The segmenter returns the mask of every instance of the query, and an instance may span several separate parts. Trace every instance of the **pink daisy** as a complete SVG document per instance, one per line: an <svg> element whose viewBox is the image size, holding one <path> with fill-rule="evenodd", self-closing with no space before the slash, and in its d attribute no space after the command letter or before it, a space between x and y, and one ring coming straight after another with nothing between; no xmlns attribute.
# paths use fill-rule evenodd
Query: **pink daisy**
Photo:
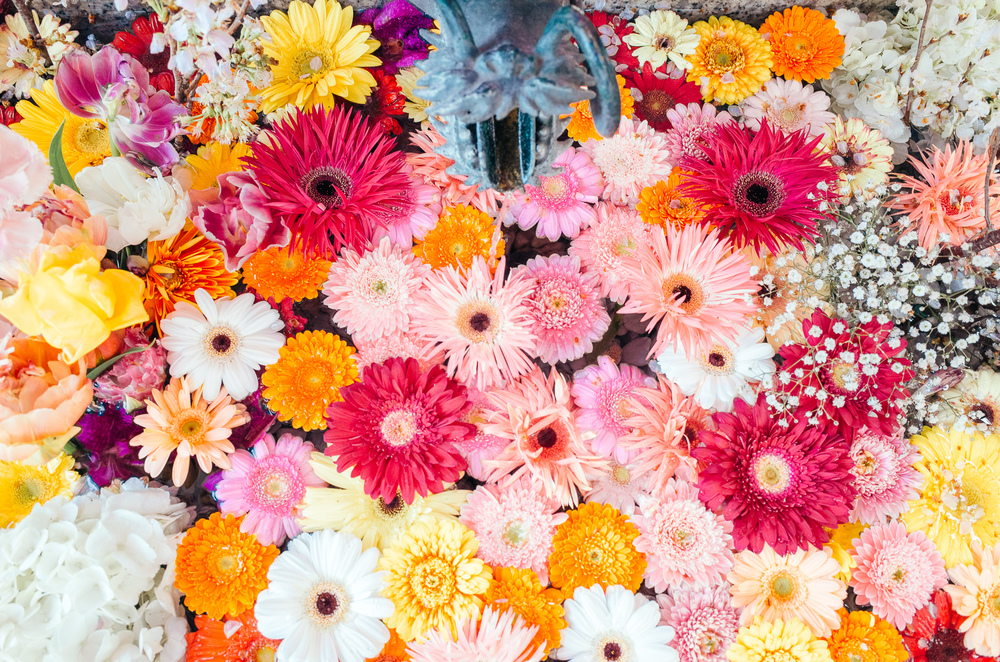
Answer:
<svg viewBox="0 0 1000 662"><path fill-rule="evenodd" d="M773 126L788 134L804 129L809 136L819 136L823 134L826 125L834 121L835 115L829 111L830 98L825 92L815 90L810 86L804 86L800 81L772 78L764 84L763 88L752 96L745 99L741 105L745 119L745 125L753 131L759 131L761 127L761 120L765 118Z"/></svg>
<svg viewBox="0 0 1000 662"><path fill-rule="evenodd" d="M873 525L884 523L887 518L895 518L908 509L907 502L918 498L917 489L922 486L923 476L912 466L921 459L920 451L899 434L891 435L877 433L866 428L854 437L850 452L854 467L850 470L858 493L851 516L851 521Z"/></svg>
<svg viewBox="0 0 1000 662"><path fill-rule="evenodd" d="M718 113L714 105L707 103L701 105L697 103L676 106L665 112L671 127L664 135L669 162L678 165L687 157L706 159L705 153L701 148L702 142L709 142L719 126L733 122L732 116L728 112Z"/></svg>
<svg viewBox="0 0 1000 662"><path fill-rule="evenodd" d="M550 176L539 176L540 187L526 185L523 192L515 192L507 224L517 223L520 228L527 230L537 225L536 234L555 242L562 235L572 238L578 235L581 228L590 225L596 217L593 207L603 190L603 181L599 170L587 154L569 146L553 163L554 167L563 169L562 173Z"/></svg>
<svg viewBox="0 0 1000 662"><path fill-rule="evenodd" d="M514 610L497 611L487 605L480 619L471 619L461 622L454 637L450 630L433 629L425 632L420 641L409 644L407 651L412 662L468 662L472 660L487 660L491 662L533 662L543 658L542 645L533 646L532 642L538 630L538 625L528 626Z"/></svg>
<svg viewBox="0 0 1000 662"><path fill-rule="evenodd" d="M403 193L407 202L392 209L393 213L385 216L386 226L378 228L374 233L373 242L379 242L382 237L389 237L393 244L407 250L412 246L414 237L421 238L436 224L442 210L441 193L436 187L426 183L420 176L413 173L413 168L408 164L402 168L410 177L412 187Z"/></svg>
<svg viewBox="0 0 1000 662"><path fill-rule="evenodd" d="M640 387L653 387L657 384L654 379L643 374L638 368L626 364L618 365L608 357L601 355L596 365L590 365L575 374L572 391L577 408L577 423L582 430L597 433L590 446L597 452L608 457L614 457L620 464L628 461L628 454L616 446L618 439L629 431L624 421L631 415L628 404L636 389Z"/></svg>
<svg viewBox="0 0 1000 662"><path fill-rule="evenodd" d="M604 178L603 199L618 204L635 204L643 188L669 176L672 168L663 135L656 132L644 121L637 122L622 116L618 130L614 135L602 140L590 139L582 147L590 156Z"/></svg>
<svg viewBox="0 0 1000 662"><path fill-rule="evenodd" d="M329 277L324 287L325 305L335 311L333 318L334 323L345 328L355 341L371 341L390 334L409 331L411 313L416 295L423 285L423 277L431 269L409 251L393 245L388 237L384 237L376 247L360 255L352 249L345 250L332 265Z"/></svg>
<svg viewBox="0 0 1000 662"><path fill-rule="evenodd" d="M597 206L597 219L589 229L583 231L571 244L568 254L579 258L585 270L598 274L602 295L619 304L623 303L628 296L630 284L623 268L623 257L633 253L637 246L647 241L650 227L643 222L639 213L633 209L602 203Z"/></svg>
<svg viewBox="0 0 1000 662"><path fill-rule="evenodd" d="M631 518L641 533L634 542L635 548L644 554L648 563L645 575L646 584L659 593L683 584L703 588L719 583L732 568L734 560L732 549L732 523L707 509L698 498L698 490L690 484L670 479L662 489L657 491L641 505L641 512Z"/></svg>
<svg viewBox="0 0 1000 662"><path fill-rule="evenodd" d="M568 514L559 512L560 503L544 493L540 486L523 479L502 488L496 485L482 485L469 495L461 510L460 521L475 532L479 545L478 556L492 566L530 569L537 573L542 583L547 583L547 561L552 548L552 541L556 527L567 519Z"/></svg>
<svg viewBox="0 0 1000 662"><path fill-rule="evenodd" d="M598 277L592 273L582 273L579 257L554 255L549 257L535 257L513 272L512 278L521 278L533 283L525 303L530 310L533 323L531 330L536 338L536 355L543 361L550 364L577 359L590 352L594 342L602 339L610 324L610 319L598 289Z"/></svg>
<svg viewBox="0 0 1000 662"><path fill-rule="evenodd" d="M934 591L948 583L944 562L931 540L921 530L908 534L904 525L898 521L866 529L859 538L852 541L854 548L849 552L856 566L849 584L855 591L857 605L871 604L874 614L889 621L899 629L904 628L913 618L917 610L928 603Z"/></svg>
<svg viewBox="0 0 1000 662"><path fill-rule="evenodd" d="M441 365L444 361L444 353L438 348L428 343L411 333L407 334L397 331L370 341L355 340L357 352L354 356L359 374L369 365L383 363L388 359L393 357L406 358L415 358L423 371L435 365Z"/></svg>
<svg viewBox="0 0 1000 662"><path fill-rule="evenodd" d="M263 545L281 545L285 539L296 537L301 531L296 521L307 487L321 487L327 484L314 473L309 463L310 453L316 449L295 435L283 434L276 443L272 435L267 434L253 446L252 452L240 449L230 456L231 469L224 471L216 489L215 495L223 515L245 516L241 524L241 531L255 535Z"/></svg>
<svg viewBox="0 0 1000 662"><path fill-rule="evenodd" d="M445 170L454 165L454 161L435 152L437 148L445 144L445 140L433 127L429 126L421 130L410 134L410 143L421 150L417 152L408 152L405 156L406 163L412 166L414 173L422 178L426 183L435 186L440 192L445 205L471 205L483 212L496 214L500 197L494 189L465 185L466 175L450 175Z"/></svg>
<svg viewBox="0 0 1000 662"><path fill-rule="evenodd" d="M649 496L647 489L648 477L636 474L636 465L630 464L624 465L612 460L603 471L587 471L586 476L591 485L591 489L584 491L585 503L599 503L612 506L628 517L634 514L640 501Z"/></svg>
<svg viewBox="0 0 1000 662"><path fill-rule="evenodd" d="M671 590L670 595L658 595L657 600L660 606L661 618L660 624L673 627L676 633L671 645L679 654L680 662L727 662L726 652L735 641L739 628L739 610L731 606L729 584L723 583L710 588L697 588L689 586L679 586Z"/></svg>
<svg viewBox="0 0 1000 662"><path fill-rule="evenodd" d="M472 407L462 420L476 426L476 434L464 441L458 444L458 448L468 462L467 474L476 480L485 482L488 470L484 465L484 461L494 459L508 444L509 440L484 432L484 426L489 418L489 413L497 410L485 393L474 389L469 389L469 397Z"/></svg>

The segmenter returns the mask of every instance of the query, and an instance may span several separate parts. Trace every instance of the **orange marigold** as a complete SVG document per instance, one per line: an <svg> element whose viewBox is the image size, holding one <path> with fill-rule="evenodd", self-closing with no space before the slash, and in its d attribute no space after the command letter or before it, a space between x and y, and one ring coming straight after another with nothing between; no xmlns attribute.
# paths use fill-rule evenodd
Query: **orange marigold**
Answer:
<svg viewBox="0 0 1000 662"><path fill-rule="evenodd" d="M185 605L194 612L207 614L211 618L220 619L227 615L234 618L253 608L258 595L268 584L267 571L279 552L275 545L263 546L253 534L244 533L239 529L243 520L229 515L224 518L217 512L209 518L200 520L186 533L177 550L175 586L184 594Z"/></svg>
<svg viewBox="0 0 1000 662"><path fill-rule="evenodd" d="M470 206L460 205L445 207L437 223L413 249L413 253L436 270L449 266L469 268L476 256L483 257L489 266L492 274L495 270L500 256L504 254L505 246L499 226L488 214Z"/></svg>
<svg viewBox="0 0 1000 662"><path fill-rule="evenodd" d="M842 608L839 612L841 620L841 626L825 639L832 662L904 662L909 656L899 632L892 624L866 611L857 611L849 613Z"/></svg>
<svg viewBox="0 0 1000 662"><path fill-rule="evenodd" d="M565 612L562 606L563 596L558 589L546 588L532 569L494 568L493 579L485 595L486 604L501 612L513 611L522 618L527 626L538 626L538 630L529 648L534 648L540 645L544 645L543 656L548 655L549 651L559 647L561 642L561 630L567 626L563 617Z"/></svg>
<svg viewBox="0 0 1000 662"><path fill-rule="evenodd" d="M676 228L680 229L686 225L700 221L704 218L706 210L682 192L680 187L687 172L675 167L666 181L660 180L653 185L643 189L640 194L640 200L636 208L645 223L665 227L668 222Z"/></svg>
<svg viewBox="0 0 1000 662"><path fill-rule="evenodd" d="M759 29L760 34L770 42L773 62L772 69L776 75L809 83L829 77L833 69L840 65L845 51L845 42L833 19L829 19L817 10L795 6L771 15Z"/></svg>
<svg viewBox="0 0 1000 662"><path fill-rule="evenodd" d="M235 619L228 619L224 622L201 615L195 617L196 631L185 635L187 646L185 662L216 662L221 659L227 662L273 662L280 641L264 637L257 628L257 623L252 611L248 611ZM236 622L240 624L237 630L227 635L226 624Z"/></svg>
<svg viewBox="0 0 1000 662"><path fill-rule="evenodd" d="M406 649L408 645L399 636L394 629L390 629L390 638L379 654L372 658L368 658L365 662L408 662L411 658Z"/></svg>
<svg viewBox="0 0 1000 662"><path fill-rule="evenodd" d="M265 299L273 298L276 302L286 298L298 301L316 297L327 278L332 262L319 258L306 258L300 250L294 250L290 247L275 247L255 253L242 267L243 279L247 286L253 289Z"/></svg>
<svg viewBox="0 0 1000 662"><path fill-rule="evenodd" d="M574 110L567 128L568 136L573 140L582 143L590 139L602 140L603 138L596 130L588 99L570 105ZM621 101L621 116L628 118L632 118L634 110L634 101L629 87L626 86L626 80L620 75L616 75Z"/></svg>
<svg viewBox="0 0 1000 662"><path fill-rule="evenodd" d="M568 519L557 527L553 542L553 550L549 558L551 584L569 596L577 586L590 587L598 583L605 588L614 585L621 585L634 592L640 588L647 563L643 555L635 549L633 542L639 534L638 529L614 507L596 502L585 504L568 512Z"/></svg>

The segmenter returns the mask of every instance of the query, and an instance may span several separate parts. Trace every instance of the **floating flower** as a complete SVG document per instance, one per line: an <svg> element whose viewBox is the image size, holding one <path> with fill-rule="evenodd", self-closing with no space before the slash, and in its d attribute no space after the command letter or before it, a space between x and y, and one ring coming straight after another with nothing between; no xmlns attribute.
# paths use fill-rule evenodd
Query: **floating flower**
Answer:
<svg viewBox="0 0 1000 662"><path fill-rule="evenodd" d="M677 635L671 644L679 654L680 662L727 662L726 652L735 641L739 627L739 611L730 605L729 585L724 583L708 589L697 589L684 585L674 588L669 595L657 595L662 619L659 624L671 626Z"/></svg>
<svg viewBox="0 0 1000 662"><path fill-rule="evenodd" d="M909 656L899 632L889 623L868 612L862 611L847 612L841 609L841 626L825 639L833 662L905 662Z"/></svg>
<svg viewBox="0 0 1000 662"><path fill-rule="evenodd" d="M597 364L588 366L574 375L572 393L577 407L576 420L579 427L583 430L595 432L596 436L591 442L592 448L602 455L615 458L619 462L628 462L628 454L616 446L618 439L630 430L625 423L631 412L629 401L638 387L655 387L655 380L644 375L638 368L626 364L616 365L608 356L598 356Z"/></svg>
<svg viewBox="0 0 1000 662"><path fill-rule="evenodd" d="M666 115L671 124L670 128L664 135L668 152L668 160L674 164L681 164L686 157L706 159L707 155L702 147L713 142L716 131L722 125L734 123L732 115L727 112L718 112L715 106L711 104L688 103L687 105L679 105L666 111Z"/></svg>
<svg viewBox="0 0 1000 662"><path fill-rule="evenodd" d="M465 205L447 206L443 211L436 225L419 240L413 250L414 254L436 270L449 266L459 268L468 269L476 258L484 259L492 272L496 269L499 258L503 256L505 244L501 234L499 225L486 213Z"/></svg>
<svg viewBox="0 0 1000 662"><path fill-rule="evenodd" d="M244 265L242 271L243 280L248 286L264 298L279 300L290 299L296 302L317 297L330 271L331 262L320 258L308 258L300 252L284 247L275 247L255 252Z"/></svg>
<svg viewBox="0 0 1000 662"><path fill-rule="evenodd" d="M771 78L772 48L750 25L729 18L712 16L708 21L698 21L692 26L701 38L694 53L687 58L691 65L688 69L687 78L691 82L700 84L704 101L726 104L735 104L758 91L764 82Z"/></svg>
<svg viewBox="0 0 1000 662"><path fill-rule="evenodd" d="M185 662L214 662L220 659L235 662L256 662L260 660L274 659L280 641L263 636L258 630L256 619L251 611L247 611L237 618L221 621L201 615L195 617L196 631L186 634L187 649L185 653Z"/></svg>
<svg viewBox="0 0 1000 662"><path fill-rule="evenodd" d="M87 477L99 487L106 487L116 480L123 480L144 474L143 462L138 455L138 450L130 445L129 441L143 432L143 428L135 424L133 415L115 406L105 406L102 411L91 411L83 415L78 422L80 430L77 434L75 441L85 453L85 462L87 469Z"/></svg>
<svg viewBox="0 0 1000 662"><path fill-rule="evenodd" d="M610 204L603 203L596 206L597 218L590 228L583 231L570 245L569 254L579 258L585 270L598 274L602 295L619 304L624 302L630 290L630 283L623 266L625 256L633 254L638 246L648 240L648 230L637 212L631 209Z"/></svg>
<svg viewBox="0 0 1000 662"><path fill-rule="evenodd" d="M484 596L486 604L501 613L510 612L516 613L529 626L538 627L533 644L542 646L543 655L548 655L551 650L559 647L561 639L561 631L567 626L564 620L563 597L559 589L547 588L532 570L496 567L493 571L493 578Z"/></svg>
<svg viewBox="0 0 1000 662"><path fill-rule="evenodd" d="M805 86L797 80L785 80L778 78L773 78L764 84L763 88L754 95L745 99L741 105L745 119L745 125L754 131L760 131L763 120L787 135L801 130L806 132L810 137L821 136L829 124L833 123L836 116L828 110L831 98L825 93Z"/></svg>
<svg viewBox="0 0 1000 662"><path fill-rule="evenodd" d="M654 130L662 132L669 130L672 125L666 112L677 106L699 101L701 96L699 87L686 81L683 71L671 65L670 76L647 63L637 72L633 72L629 79L631 95L634 100L635 115L637 119L646 121Z"/></svg>
<svg viewBox="0 0 1000 662"><path fill-rule="evenodd" d="M641 65L650 64L654 70L666 64L668 60L681 69L691 68L691 64L686 58L694 53L701 38L695 30L688 27L688 21L681 18L673 11L655 10L647 14L636 18L633 24L634 31L621 39L634 48L633 53Z"/></svg>
<svg viewBox="0 0 1000 662"><path fill-rule="evenodd" d="M964 636L959 629L963 618L953 610L951 598L944 589L935 592L930 602L915 614L911 622L901 634L914 662L994 662L989 658L980 657L963 644Z"/></svg>
<svg viewBox="0 0 1000 662"><path fill-rule="evenodd" d="M705 217L706 209L687 196L681 187L688 173L675 166L668 179L658 181L642 190L636 208L645 224L663 227L670 225L679 230L687 225L698 223Z"/></svg>
<svg viewBox="0 0 1000 662"><path fill-rule="evenodd" d="M620 72L629 70L638 67L638 60L635 56L631 47L623 39L634 31L634 25L620 15L599 11L588 11L587 15L596 28L601 42L605 51L615 64L616 71Z"/></svg>
<svg viewBox="0 0 1000 662"><path fill-rule="evenodd" d="M382 69L392 75L404 67L410 67L428 56L428 44L420 35L421 30L430 30L434 25L434 21L407 0L392 0L382 6L366 10L358 16L358 23L372 25L372 36L380 45L375 54L382 62Z"/></svg>
<svg viewBox="0 0 1000 662"><path fill-rule="evenodd" d="M73 485L79 477L73 468L75 462L73 456L62 453L43 465L34 466L18 461L0 461L0 529L11 527L30 513L36 504L42 504L58 496L73 498Z"/></svg>
<svg viewBox="0 0 1000 662"><path fill-rule="evenodd" d="M549 562L550 579L553 586L568 594L578 587L588 587L598 584L604 588L620 585L631 591L637 591L641 585L647 565L646 557L633 545L640 532L626 517L613 507L602 504L592 503L580 505L577 509L568 511L568 519L557 527Z"/></svg>
<svg viewBox="0 0 1000 662"><path fill-rule="evenodd" d="M444 660L462 660L487 659L493 662L528 662L541 659L542 648L533 642L538 626L527 626L521 617L512 611L499 611L487 606L481 617L473 617L461 623L455 635L437 628L427 632L420 641L410 645L407 650L414 662L440 662Z"/></svg>
<svg viewBox="0 0 1000 662"><path fill-rule="evenodd" d="M175 90L175 79L169 65L170 53L169 49L161 49L154 54L151 49L156 34L164 33L164 27L155 11L147 16L140 16L131 23L131 32L120 31L115 34L112 45L121 52L132 56L145 68L150 77L150 85L157 90L163 90L172 95Z"/></svg>
<svg viewBox="0 0 1000 662"><path fill-rule="evenodd" d="M793 618L787 621L780 620L773 622L756 622L749 626L740 628L736 641L727 652L728 660L732 662L770 662L775 659L784 662L830 662L831 658L825 640L817 639L803 622Z"/></svg>
<svg viewBox="0 0 1000 662"><path fill-rule="evenodd" d="M525 185L524 192L515 192L515 202L510 206L509 223L515 223L525 231L535 226L537 235L556 242L562 234L572 239L579 234L581 228L591 225L597 218L592 205L597 203L603 189L601 174L587 154L569 146L553 163L553 167L562 169L562 173L539 177L540 186Z"/></svg>
<svg viewBox="0 0 1000 662"><path fill-rule="evenodd" d="M837 170L841 194L845 197L859 196L869 198L874 195L877 188L888 184L890 171L892 167L893 148L889 141L877 130L871 128L858 118L843 119L839 115L826 125L824 135L820 145L823 150L831 154L830 161Z"/></svg>
<svg viewBox="0 0 1000 662"><path fill-rule="evenodd" d="M602 174L605 183L602 198L616 204L628 204L637 201L641 189L670 174L671 167L664 138L643 121L639 122L623 117L615 134L603 140L589 140L581 147L591 158Z"/></svg>
<svg viewBox="0 0 1000 662"><path fill-rule="evenodd" d="M411 144L420 151L406 153L406 162L413 168L413 172L429 184L435 186L441 193L444 203L450 205L470 205L481 211L491 214L497 213L500 196L493 188L480 188L474 185L465 185L466 175L451 176L446 170L456 163L448 158L437 154L435 150L445 144L445 139L431 126L427 126L419 131L412 133L409 138Z"/></svg>
<svg viewBox="0 0 1000 662"><path fill-rule="evenodd" d="M865 430L855 436L850 451L850 456L855 466L851 470L858 493L851 519L873 525L884 523L887 517L894 519L907 509L907 501L918 498L917 488L921 487L923 481L920 474L912 465L920 459L919 451L905 439L897 435L887 435Z"/></svg>
<svg viewBox="0 0 1000 662"><path fill-rule="evenodd" d="M773 68L775 75L809 83L830 77L832 70L841 65L845 47L845 41L834 20L813 9L795 6L770 15L758 31L770 45L773 56Z"/></svg>
<svg viewBox="0 0 1000 662"><path fill-rule="evenodd" d="M938 414L938 423L943 427L957 426L971 432L975 430L988 434L1000 434L1000 374L982 366L975 372L968 371L958 385L941 393L941 398L946 404Z"/></svg>

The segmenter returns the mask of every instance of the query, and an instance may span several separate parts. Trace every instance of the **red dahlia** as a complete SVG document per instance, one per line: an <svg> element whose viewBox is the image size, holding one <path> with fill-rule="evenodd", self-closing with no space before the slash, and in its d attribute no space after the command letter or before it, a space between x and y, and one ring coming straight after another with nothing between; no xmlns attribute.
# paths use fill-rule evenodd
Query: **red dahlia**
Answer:
<svg viewBox="0 0 1000 662"><path fill-rule="evenodd" d="M130 54L146 68L150 75L150 83L156 90L164 90L173 96L175 89L174 77L169 67L170 54L166 48L157 53L151 53L151 46L154 34L164 32L164 27L157 15L153 13L146 17L139 17L132 24L132 32L119 32L114 36L113 45L121 52Z"/></svg>
<svg viewBox="0 0 1000 662"><path fill-rule="evenodd" d="M633 71L626 76L634 101L634 110L638 119L644 120L657 131L667 131L673 126L665 113L679 104L686 104L700 101L701 95L699 86L686 81L685 77L673 78L659 70L654 71L649 63L645 63L641 72Z"/></svg>

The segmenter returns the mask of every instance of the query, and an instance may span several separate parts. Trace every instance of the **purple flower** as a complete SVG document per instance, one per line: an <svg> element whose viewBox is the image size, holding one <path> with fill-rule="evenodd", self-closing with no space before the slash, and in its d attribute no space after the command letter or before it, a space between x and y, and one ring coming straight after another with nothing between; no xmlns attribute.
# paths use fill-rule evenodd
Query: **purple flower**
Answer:
<svg viewBox="0 0 1000 662"><path fill-rule="evenodd" d="M143 462L138 456L139 448L129 446L129 440L143 432L143 428L133 423L133 416L118 407L107 406L101 411L87 411L77 424L81 429L77 436L77 442L87 453L88 476L100 487L105 487L116 479L124 479L144 475Z"/></svg>
<svg viewBox="0 0 1000 662"><path fill-rule="evenodd" d="M392 0L381 7L366 10L359 15L357 23L372 25L372 36L382 44L374 54L382 60L384 71L388 74L394 74L401 68L411 66L428 55L428 44L419 36L419 30L433 28L433 20L406 0Z"/></svg>
<svg viewBox="0 0 1000 662"><path fill-rule="evenodd" d="M89 55L82 49L71 50L63 56L55 77L56 91L61 102L71 113L84 118L106 121L113 147L138 167L148 172L155 168L167 171L178 159L178 154L169 141L181 132L176 118L185 113L185 108L172 100L168 92L154 89L150 84L148 72L136 59L109 46L94 55Z"/></svg>

